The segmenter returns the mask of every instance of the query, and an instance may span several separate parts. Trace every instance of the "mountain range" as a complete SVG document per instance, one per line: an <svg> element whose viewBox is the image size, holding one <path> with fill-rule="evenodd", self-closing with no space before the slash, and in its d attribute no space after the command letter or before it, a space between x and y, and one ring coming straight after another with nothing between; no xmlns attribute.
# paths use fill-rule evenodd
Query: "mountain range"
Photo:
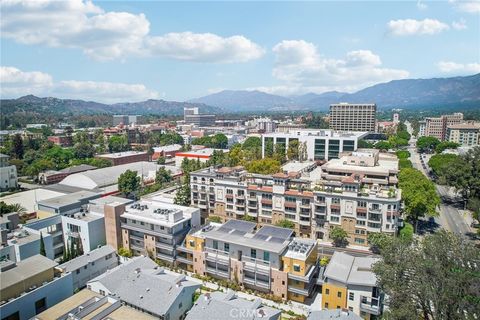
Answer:
<svg viewBox="0 0 480 320"><path fill-rule="evenodd" d="M480 73L471 76L444 78L395 80L387 83L377 84L354 93L345 93L334 91L320 94L308 93L303 95L286 97L266 93L258 91L237 91L227 90L188 101L194 103L201 103L229 110L246 111L257 111L261 109L268 111L287 111L300 110L327 111L330 104L339 102L360 103L376 103L380 109L399 108L431 107L438 106L456 105L460 107L480 107Z"/></svg>
<svg viewBox="0 0 480 320"><path fill-rule="evenodd" d="M0 99L2 114L6 115L17 113L67 115L98 114L133 114L182 115L184 107L199 107L202 113L211 113L215 114L245 112L258 112L319 111L327 111L330 104L339 102L360 103L376 103L380 109L399 108L409 109L424 107L436 107L455 106L459 108L480 108L480 73L470 76L445 78L396 80L375 85L353 93L346 93L333 91L320 94L310 93L302 95L288 97L270 94L260 91L228 90L183 102L160 100L148 100L140 102L128 103L105 104L91 101L64 99L50 97L42 98L31 95L24 96L17 99Z"/></svg>

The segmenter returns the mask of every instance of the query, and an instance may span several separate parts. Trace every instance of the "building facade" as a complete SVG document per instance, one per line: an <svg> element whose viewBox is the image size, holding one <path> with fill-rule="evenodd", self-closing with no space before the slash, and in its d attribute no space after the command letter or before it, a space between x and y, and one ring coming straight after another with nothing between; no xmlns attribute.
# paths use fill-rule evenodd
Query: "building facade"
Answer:
<svg viewBox="0 0 480 320"><path fill-rule="evenodd" d="M4 154L0 154L0 191L3 191L11 189L16 189L18 186L17 169L15 165L9 165L9 156Z"/></svg>
<svg viewBox="0 0 480 320"><path fill-rule="evenodd" d="M377 286L377 279L372 269L373 264L379 259L370 257L355 257L342 252L336 251L332 257L324 272L319 278L322 285L322 308L327 309L345 309L358 315L363 319L375 319L382 314L384 298L382 293Z"/></svg>
<svg viewBox="0 0 480 320"><path fill-rule="evenodd" d="M425 127L423 136L428 136L435 137L441 141L445 141L447 136L447 130L448 126L460 124L463 122L463 113L455 113L450 115L443 115L439 117L429 117L424 119L425 123Z"/></svg>
<svg viewBox="0 0 480 320"><path fill-rule="evenodd" d="M317 258L317 245L314 240L293 238L293 230L271 226L264 226L255 231L256 223L238 220L229 220L224 225L212 223L199 229L194 229L187 235L184 246L179 248L180 254L178 260L179 265L198 274L236 282L252 289L269 293L281 298L303 302L313 291L315 284L315 279L319 269Z"/></svg>
<svg viewBox="0 0 480 320"><path fill-rule="evenodd" d="M107 154L97 155L96 158L103 159L111 161L112 165L114 166L131 163L145 161L149 161L149 156L147 152L135 151L126 151L124 152L113 153Z"/></svg>
<svg viewBox="0 0 480 320"><path fill-rule="evenodd" d="M463 123L461 124L451 125L447 126L447 135L446 140L452 142L458 143L462 146L476 146L480 144L480 123Z"/></svg>
<svg viewBox="0 0 480 320"><path fill-rule="evenodd" d="M401 193L397 186L398 160L395 155L380 153L376 150L360 149L354 152L342 154L340 159L333 159L322 166L303 174L296 172L284 172L271 175L250 174L241 167L206 168L190 173L192 206L199 208L203 222L210 216L218 216L223 221L234 219L243 219L246 215L261 225L275 224L285 219L293 223L296 234L301 237L328 240L330 228L341 226L349 235L349 242L361 245L367 245L367 236L369 232L385 232L393 235L397 228L401 197Z"/></svg>
<svg viewBox="0 0 480 320"><path fill-rule="evenodd" d="M295 140L299 142L299 149L300 157L304 160L308 160L312 161L319 160L327 160L337 158L341 152L348 151L353 151L357 149L359 140L368 134L365 132L349 132L342 133L329 130L315 130L303 129L301 130L293 130L286 132L279 132L262 135L262 157L265 157L274 152L277 145L281 145L287 151L291 142Z"/></svg>
<svg viewBox="0 0 480 320"><path fill-rule="evenodd" d="M342 103L338 104L334 104L330 105L330 128L337 131L360 131L375 132L376 116L376 104L357 104Z"/></svg>
<svg viewBox="0 0 480 320"><path fill-rule="evenodd" d="M193 124L199 127L205 127L214 126L215 124L215 119L216 119L215 115L207 114L201 114L198 107L193 107L187 108L188 107L184 108L184 122L187 124Z"/></svg>

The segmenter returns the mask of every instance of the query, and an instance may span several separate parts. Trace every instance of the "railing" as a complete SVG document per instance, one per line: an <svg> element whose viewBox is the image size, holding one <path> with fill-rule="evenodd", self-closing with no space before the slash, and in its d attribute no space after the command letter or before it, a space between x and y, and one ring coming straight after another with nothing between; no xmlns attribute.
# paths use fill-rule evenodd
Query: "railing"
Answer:
<svg viewBox="0 0 480 320"><path fill-rule="evenodd" d="M263 260L246 256L242 256L242 262L244 262L244 269L265 274L270 274L270 262L268 261Z"/></svg>
<svg viewBox="0 0 480 320"><path fill-rule="evenodd" d="M206 257L206 259L211 261L224 263L225 264L229 264L229 260L230 260L228 252L208 247L205 247Z"/></svg>
<svg viewBox="0 0 480 320"><path fill-rule="evenodd" d="M206 271L209 273L219 276L223 278L230 279L230 276L229 271L226 271L221 269L217 269L213 267L207 265L206 267Z"/></svg>
<svg viewBox="0 0 480 320"><path fill-rule="evenodd" d="M193 265L193 261L181 256L177 256L176 259L177 262L183 263L191 265Z"/></svg>
<svg viewBox="0 0 480 320"><path fill-rule="evenodd" d="M270 289L270 283L266 281L261 280L249 277L244 275L243 282L247 284L263 288L268 289Z"/></svg>
<svg viewBox="0 0 480 320"><path fill-rule="evenodd" d="M139 241L144 242L144 238L143 236L139 236L131 234L128 236L132 239Z"/></svg>
<svg viewBox="0 0 480 320"><path fill-rule="evenodd" d="M168 244L160 242L157 241L155 244L156 247L167 250L171 252L174 251L174 246L172 244Z"/></svg>
<svg viewBox="0 0 480 320"><path fill-rule="evenodd" d="M381 311L381 298L373 298L364 296L360 296L360 310L374 315L380 315Z"/></svg>
<svg viewBox="0 0 480 320"><path fill-rule="evenodd" d="M288 274L288 278L291 279L300 281L308 283L312 282L311 281L317 273L319 269L319 265L317 262L317 264L310 266L310 267L307 273L303 276L294 274L289 272Z"/></svg>
<svg viewBox="0 0 480 320"><path fill-rule="evenodd" d="M284 204L285 208L286 207L296 208L296 202L290 201L285 201Z"/></svg>
<svg viewBox="0 0 480 320"><path fill-rule="evenodd" d="M309 294L310 294L308 289L305 289L292 286L288 286L288 291L299 294L305 296L309 296Z"/></svg>
<svg viewBox="0 0 480 320"><path fill-rule="evenodd" d="M176 248L178 252L179 251L187 253L193 253L193 249L188 248L183 245L182 245L180 246L179 246Z"/></svg>
<svg viewBox="0 0 480 320"><path fill-rule="evenodd" d="M173 262L174 260L173 256L169 256L161 253L157 253L156 256L158 258L162 260L169 261L169 262Z"/></svg>

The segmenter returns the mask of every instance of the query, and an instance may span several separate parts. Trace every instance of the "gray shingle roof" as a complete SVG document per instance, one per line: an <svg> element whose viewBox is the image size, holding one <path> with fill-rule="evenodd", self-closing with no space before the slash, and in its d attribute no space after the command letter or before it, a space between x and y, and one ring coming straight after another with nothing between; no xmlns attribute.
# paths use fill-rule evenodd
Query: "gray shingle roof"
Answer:
<svg viewBox="0 0 480 320"><path fill-rule="evenodd" d="M205 294L200 296L190 311L189 311L185 320L219 320L238 319L242 320L265 319L279 319L281 313L279 310L269 307L261 305L260 300L250 301L235 296L231 290L229 293L217 292L209 293L209 297ZM259 316L263 313L263 316Z"/></svg>
<svg viewBox="0 0 480 320"><path fill-rule="evenodd" d="M147 257L142 256L133 259L125 264L121 265L90 281L90 283L98 281L117 298L129 304L140 308L157 315L161 316L168 312L171 307L178 297L187 294L186 289L189 288L190 295L195 290L201 286L193 282L184 280L180 281L178 276L171 273L167 273L162 269L158 267L156 263Z"/></svg>
<svg viewBox="0 0 480 320"><path fill-rule="evenodd" d="M71 272L83 267L84 266L89 264L90 262L95 261L108 255L109 254L114 254L115 250L110 246L106 245L91 251L88 253L78 257L59 265L59 268L63 269L66 272Z"/></svg>
<svg viewBox="0 0 480 320"><path fill-rule="evenodd" d="M345 253L336 251L332 257L325 271L324 275L328 278L347 284L356 285L376 286L377 279L372 269L372 265L379 260L378 258L366 257L354 257Z"/></svg>

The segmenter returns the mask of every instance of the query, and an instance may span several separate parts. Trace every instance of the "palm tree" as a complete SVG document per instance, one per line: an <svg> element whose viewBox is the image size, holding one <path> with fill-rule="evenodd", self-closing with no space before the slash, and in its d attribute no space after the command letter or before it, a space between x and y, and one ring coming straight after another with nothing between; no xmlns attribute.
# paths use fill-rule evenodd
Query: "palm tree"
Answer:
<svg viewBox="0 0 480 320"><path fill-rule="evenodd" d="M18 203L16 203L11 205L12 212L16 212L20 215L27 213L27 209L20 204Z"/></svg>

